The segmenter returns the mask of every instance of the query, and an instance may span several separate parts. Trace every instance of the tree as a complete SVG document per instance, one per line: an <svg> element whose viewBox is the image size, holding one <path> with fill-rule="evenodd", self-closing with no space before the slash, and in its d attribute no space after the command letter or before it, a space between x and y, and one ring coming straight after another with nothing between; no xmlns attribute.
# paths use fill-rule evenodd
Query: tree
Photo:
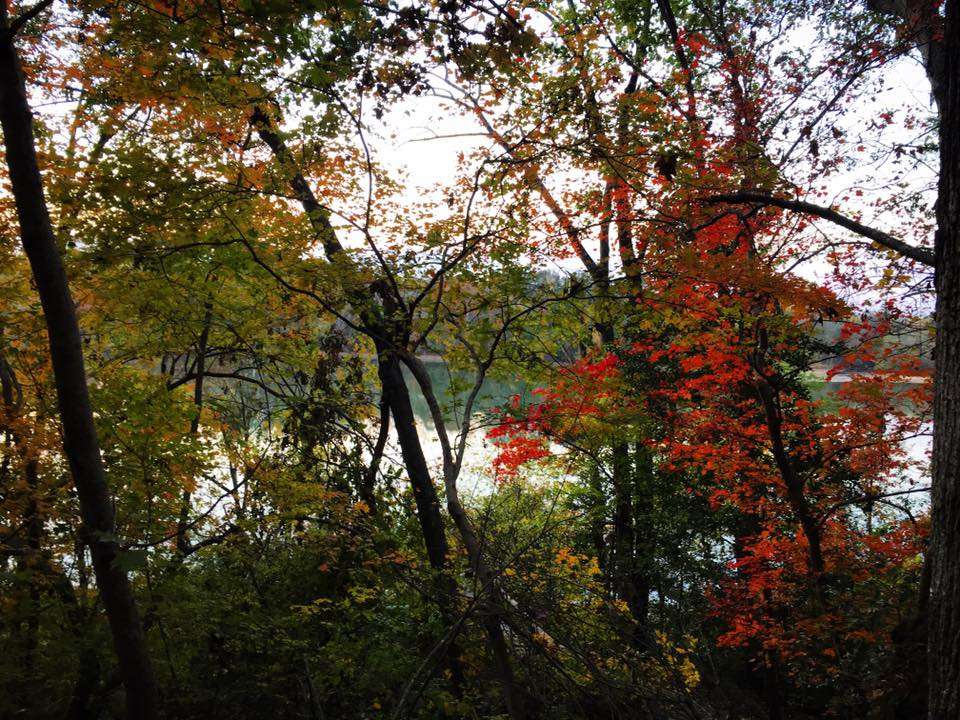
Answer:
<svg viewBox="0 0 960 720"><path fill-rule="evenodd" d="M956 234L950 208L956 204L956 150L955 146L956 78L949 60L957 54L955 27L959 11L954 3L946 3L943 16L935 7L921 3L877 3L870 3L871 8L898 22L906 52L916 49L921 55L939 117L939 175L936 206L936 228L933 251L917 247L888 234L854 221L832 209L801 201L749 190L715 198L719 201L755 203L780 207L824 218L906 257L934 268L937 297L936 321L937 333L934 420L933 518L928 561L933 582L923 590L930 590L929 663L929 718L949 717L959 712L956 692L958 673L954 605L957 572L950 560L956 541L951 518L956 514L954 458L957 454L956 423L946 401L957 373L953 358L952 298L956 295L950 242Z"/></svg>
<svg viewBox="0 0 960 720"><path fill-rule="evenodd" d="M136 604L125 570L120 561L113 511L88 394L80 330L68 284L44 198L43 185L36 157L30 108L14 41L19 29L49 3L41 3L11 19L5 5L0 20L3 34L0 49L0 113L12 192L15 197L21 238L43 307L56 385L65 452L80 499L85 544L89 546L101 595L111 626L115 650L123 672L129 718L157 718L157 688Z"/></svg>
<svg viewBox="0 0 960 720"><path fill-rule="evenodd" d="M423 4L63 3L26 11L17 46L37 115L32 135L54 244L71 280L92 424L110 481L118 562L137 601L166 716L241 719L273 714L295 717L709 717L888 716L916 707L910 635L928 533L923 460L907 451L929 422L929 326L925 317L922 162L932 150L923 113L883 108L876 91L886 65L910 50L912 34L858 3L680 2L490 3ZM12 650L0 658L5 690L0 713L113 717L121 677L111 669L107 625L90 580L58 425L28 258L11 242L0 270L0 637ZM461 151L452 174L411 190L390 166L406 112L435 112L454 128L413 139ZM878 189L852 187L843 212L822 194L867 157L900 124L922 134L889 147L890 177L869 167ZM883 233L857 212L909 209L918 222ZM13 226L16 198L1 196L0 213ZM817 21L809 33L788 30L808 14Z"/></svg>

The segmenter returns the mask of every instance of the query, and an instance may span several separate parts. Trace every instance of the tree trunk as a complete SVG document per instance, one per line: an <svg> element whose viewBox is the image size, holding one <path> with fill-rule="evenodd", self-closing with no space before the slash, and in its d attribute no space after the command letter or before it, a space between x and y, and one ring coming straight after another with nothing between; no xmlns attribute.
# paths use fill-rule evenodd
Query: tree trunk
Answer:
<svg viewBox="0 0 960 720"><path fill-rule="evenodd" d="M443 568L447 562L448 548L438 496L432 481L416 428L415 419L406 382L397 356L385 348L378 348L378 370L383 392L388 399L404 463L413 491L418 517L431 566L437 569Z"/></svg>
<svg viewBox="0 0 960 720"><path fill-rule="evenodd" d="M438 573L440 611L445 624L452 631L447 653L454 693L460 694L463 680L459 648L456 637L461 620L457 617L455 604L456 584L448 569L448 547L438 498L420 442L408 390L400 361L390 347L378 341L378 367L382 390L389 402L405 465L414 493L418 516L431 565ZM501 616L504 600L499 592L493 575L482 559L480 545L469 520L455 492L448 487L447 506L466 547L472 569L480 582L480 591L488 596L479 605L482 622L488 638L505 705L511 718L519 720L525 716L521 699L515 684Z"/></svg>
<svg viewBox="0 0 960 720"><path fill-rule="evenodd" d="M631 608L635 618L646 627L650 604L650 592L653 585L651 566L649 560L654 556L656 537L652 522L655 487L655 468L651 451L642 440L635 444L633 468L634 476L633 486L634 554L631 577L634 607Z"/></svg>
<svg viewBox="0 0 960 720"><path fill-rule="evenodd" d="M940 171L936 211L937 225L935 240L937 300L936 307L936 351L935 360L931 559L931 586L928 645L929 677L929 700L928 717L932 720L953 720L960 717L960 0L947 0L942 46L945 72L940 103Z"/></svg>
<svg viewBox="0 0 960 720"><path fill-rule="evenodd" d="M459 497L457 483L460 467L452 452L446 432L442 410L433 391L431 382L422 365L407 363L413 373L431 412L438 438L443 446L443 477L448 512L453 520L466 550L472 572L478 581L477 594L477 604L493 655L494 663L508 715L514 720L522 720L527 714L524 699L516 685L503 625L506 618L506 600L497 582L498 578L488 565L483 555L483 547L470 519Z"/></svg>
<svg viewBox="0 0 960 720"><path fill-rule="evenodd" d="M448 547L438 498L420 442L407 386L393 345L400 334L390 330L395 322L396 300L387 283L381 279L370 286L353 283L357 268L346 258L328 213L318 201L306 179L297 167L281 135L275 128L269 114L259 106L253 108L250 118L251 125L271 151L280 168L289 174L288 181L324 249L328 261L341 263L341 268L347 276L344 286L350 306L361 319L365 333L373 340L376 347L382 398L386 398L393 418L408 478L413 488L418 517L430 564L437 574L439 608L444 622L452 633L446 649L454 695L461 695L463 678L456 636L461 623L456 614L456 582L447 569Z"/></svg>
<svg viewBox="0 0 960 720"><path fill-rule="evenodd" d="M378 371L382 393L389 404L409 481L413 490L418 519L431 567L436 573L438 605L444 625L451 634L446 653L454 693L458 696L462 693L463 678L459 645L456 639L459 623L456 610L456 584L448 569L449 550L438 496L420 442L407 385L398 357L381 343L377 341Z"/></svg>
<svg viewBox="0 0 960 720"><path fill-rule="evenodd" d="M28 257L46 321L63 433L63 444L79 498L85 540L90 548L100 593L111 629L116 655L123 675L129 720L152 720L158 717L157 688L132 590L125 572L116 562L120 549L114 533L114 512L104 470L87 387L80 331L71 294L47 210L34 144L31 113L4 3L0 16L3 28L0 38L0 114L10 179L17 210L22 243Z"/></svg>
<svg viewBox="0 0 960 720"><path fill-rule="evenodd" d="M626 603L631 615L638 625L635 640L644 641L642 630L647 621L649 594L649 580L639 567L636 531L638 525L634 503L634 474L627 443L616 443L612 448L612 475L614 495L612 585L617 596Z"/></svg>
<svg viewBox="0 0 960 720"><path fill-rule="evenodd" d="M819 603L823 605L821 587L822 578L825 570L825 563L822 548L820 527L805 494L805 480L797 471L787 449L782 428L782 420L777 391L762 377L755 386L764 409L766 422L772 453L781 476L787 489L787 499L802 529L807 542L807 562L809 571L815 583L815 592Z"/></svg>
<svg viewBox="0 0 960 720"><path fill-rule="evenodd" d="M777 651L758 648L756 651L758 662L748 657L738 662L736 672L743 682L757 692L766 706L768 720L782 720L786 711L786 700L779 659ZM760 518L752 513L740 512L733 528L734 537L733 549L734 557L738 562L736 573L742 576L743 570L738 563L748 557L747 545L761 530ZM769 591L765 591L765 600L769 599Z"/></svg>
<svg viewBox="0 0 960 720"><path fill-rule="evenodd" d="M523 720L527 715L526 704L516 684L503 626L506 601L499 587L496 576L491 570L484 559L481 544L455 490L448 480L447 491L447 508L459 531L467 552L471 567L479 583L477 592L483 594L479 607L501 689L501 693L508 715L513 720Z"/></svg>
<svg viewBox="0 0 960 720"><path fill-rule="evenodd" d="M645 512L641 518L633 501L638 477L643 473L648 480L653 470L648 457L641 458L642 439L637 441L637 464L631 463L629 443L616 441L611 448L612 481L614 498L613 529L611 560L608 570L610 585L616 595L626 603L637 626L634 640L645 644L649 638L644 637L648 615L651 582L648 573L640 566L638 536L642 536L646 544L651 543L655 533L650 524L650 514ZM597 329L602 345L600 349L611 349L616 341L616 335L612 323L599 323ZM621 218L626 211L622 207L618 213L618 236L622 247L632 247L630 222ZM634 289L639 292L639 278L632 278ZM647 492L650 488L644 488L642 492ZM641 549L647 553L647 546Z"/></svg>
<svg viewBox="0 0 960 720"><path fill-rule="evenodd" d="M194 387L194 398L195 414L191 420L190 429L191 437L196 438L198 434L204 397L205 363L210 330L212 322L212 301L208 300L204 305L204 317L202 329L196 347L197 354ZM188 489L182 492L176 535L176 547L181 558L186 557L190 551L189 526L189 517L192 499L192 492Z"/></svg>

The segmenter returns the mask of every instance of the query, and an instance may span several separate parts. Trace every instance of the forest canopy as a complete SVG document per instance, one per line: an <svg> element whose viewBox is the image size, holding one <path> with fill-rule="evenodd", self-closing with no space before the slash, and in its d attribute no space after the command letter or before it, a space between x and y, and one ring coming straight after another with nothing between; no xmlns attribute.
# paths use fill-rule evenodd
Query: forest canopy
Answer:
<svg viewBox="0 0 960 720"><path fill-rule="evenodd" d="M0 719L581 719L958 720L960 707L960 0L111 0L6 0L0 12L0 641Z"/></svg>

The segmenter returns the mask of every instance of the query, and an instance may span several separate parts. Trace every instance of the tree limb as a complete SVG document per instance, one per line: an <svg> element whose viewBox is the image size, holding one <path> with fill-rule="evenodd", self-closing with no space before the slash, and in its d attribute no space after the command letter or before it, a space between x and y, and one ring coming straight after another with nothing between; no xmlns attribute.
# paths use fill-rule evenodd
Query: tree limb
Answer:
<svg viewBox="0 0 960 720"><path fill-rule="evenodd" d="M932 267L935 262L934 252L930 249L913 246L889 234L862 224L830 208L803 201L777 197L764 192L747 190L733 193L713 196L702 201L708 204L726 203L733 204L744 204L748 203L778 207L822 218L864 237L905 257Z"/></svg>
<svg viewBox="0 0 960 720"><path fill-rule="evenodd" d="M24 11L10 22L8 30L11 37L15 36L22 27L41 12L52 4L53 0L42 0Z"/></svg>

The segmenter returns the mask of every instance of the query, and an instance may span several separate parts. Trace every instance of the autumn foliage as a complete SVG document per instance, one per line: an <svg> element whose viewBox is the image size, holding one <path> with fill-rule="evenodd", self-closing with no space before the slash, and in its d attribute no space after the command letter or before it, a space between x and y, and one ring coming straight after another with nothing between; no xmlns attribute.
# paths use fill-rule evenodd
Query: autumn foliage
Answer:
<svg viewBox="0 0 960 720"><path fill-rule="evenodd" d="M884 3L684 1L586 2L71 2L7 3L2 49L23 68L0 78L29 101L43 210L75 304L93 423L109 494L110 530L92 534L82 521L91 502L65 428L48 308L24 250L24 194L12 171L0 177L0 656L0 718L132 718L132 671L116 658L126 638L149 662L135 672L159 690L150 717L185 718L751 718L922 718L930 563L930 439L933 398L930 169L936 123L922 102L887 89L944 10L918 2L911 18L893 23ZM132 612L125 627L102 592L109 576L130 588ZM92 561L97 542L117 551L108 569ZM7 130L6 166L15 169L17 150Z"/></svg>

